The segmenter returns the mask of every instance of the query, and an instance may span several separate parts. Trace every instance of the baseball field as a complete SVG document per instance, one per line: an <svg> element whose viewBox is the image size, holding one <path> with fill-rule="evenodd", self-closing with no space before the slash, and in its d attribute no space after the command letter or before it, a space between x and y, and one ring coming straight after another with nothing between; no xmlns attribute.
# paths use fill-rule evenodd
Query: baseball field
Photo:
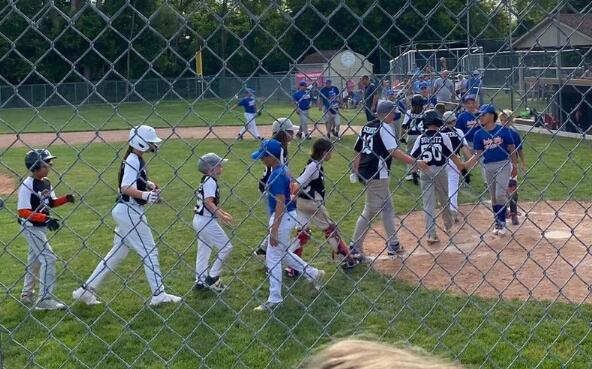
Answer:
<svg viewBox="0 0 592 369"><path fill-rule="evenodd" d="M263 262L251 253L266 235L266 212L255 183L262 172L261 164L248 158L258 144L248 139L238 143L231 139L169 140L164 143L158 155L149 158L149 176L162 187L163 203L149 207L147 215L159 247L161 265L169 291L184 297L183 304L153 309L146 305L149 289L138 257L133 252L97 294L106 304L91 308L74 304L67 312L33 312L18 303L27 251L15 219L16 193L8 191L5 210L0 212L0 285L3 293L0 305L1 345L6 368L44 367L49 368L165 368L292 368L331 338L361 335L395 343L412 344L476 368L589 368L592 345L589 334L592 310L588 304L571 304L567 298L500 297L460 292L454 283L455 273L448 273L449 284L423 283L424 274L408 278L407 260L413 264L413 251L396 263L376 262L345 272L333 262L321 232L313 232L313 242L305 249L305 258L327 271L326 285L318 295L312 295L305 280L288 281L284 293L286 301L273 315L251 311L267 297L267 285ZM114 225L110 213L115 200L117 171L126 146L120 142L50 146L52 153L58 156L51 175L57 194L74 192L80 201L57 210L65 225L50 241L59 258L56 296L71 305L71 294L111 247ZM194 192L202 176L196 170L197 157L211 151L230 158L221 177L222 207L231 213L238 223L227 231L235 247L223 278L230 288L220 295L192 291L196 255L195 234L191 227ZM76 112L61 108L48 108L39 113L6 109L0 113L2 119L25 131L117 129L139 121L155 125L238 124L239 112L229 113L218 104L191 112L167 102L153 111L123 105L114 110L107 106L88 107ZM539 203L551 200L590 201L592 188L586 179L590 172L590 141L529 134L525 138L528 171L520 180L520 202ZM364 203L362 187L348 182L354 137L349 136L339 141L333 159L326 164L328 207L348 241ZM419 188L403 180L404 166L396 164L392 176L395 210L401 216L422 208ZM26 173L22 160L28 148L3 149L0 172L16 184ZM463 188L458 202L472 205L488 199L477 169L471 185ZM305 164L311 142L294 141L290 150L292 171L299 172ZM287 107L270 107L269 113L278 116L287 115ZM419 219L403 225L413 232L423 227ZM583 212L584 222L590 222L590 205ZM554 258L561 259L561 244L556 246ZM47 126L39 116L43 116L54 128ZM10 127L2 126L2 132L12 132ZM468 210L467 225L473 217ZM406 244L409 251L416 245Z"/></svg>

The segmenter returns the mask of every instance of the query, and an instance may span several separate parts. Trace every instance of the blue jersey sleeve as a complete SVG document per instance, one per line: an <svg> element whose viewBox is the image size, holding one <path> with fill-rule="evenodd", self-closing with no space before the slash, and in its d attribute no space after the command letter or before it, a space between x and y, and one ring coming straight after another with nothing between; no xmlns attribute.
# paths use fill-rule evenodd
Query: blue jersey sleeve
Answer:
<svg viewBox="0 0 592 369"><path fill-rule="evenodd" d="M293 94L293 99L295 102L299 102L300 98L301 98L300 91L297 91L297 92Z"/></svg>
<svg viewBox="0 0 592 369"><path fill-rule="evenodd" d="M289 183L287 182L287 178L288 178L285 174L281 174L276 176L272 176L269 181L269 185L268 190L269 193L274 196L281 195L285 195L286 193L286 188L290 189L289 188Z"/></svg>
<svg viewBox="0 0 592 369"><path fill-rule="evenodd" d="M247 100L248 99L244 98L240 100L237 105L240 106L245 106L243 107L247 106Z"/></svg>
<svg viewBox="0 0 592 369"><path fill-rule="evenodd" d="M484 133L484 131L482 130L478 130L475 134L474 136L473 147L475 151L482 150L484 150L483 137L482 133Z"/></svg>
<svg viewBox="0 0 592 369"><path fill-rule="evenodd" d="M503 134L504 134L503 138L504 142L508 145L513 145L515 144L514 140L514 136L510 129L503 127L502 130Z"/></svg>
<svg viewBox="0 0 592 369"><path fill-rule="evenodd" d="M467 125L466 114L465 114L462 113L457 116L456 127L465 133L466 133L468 129Z"/></svg>
<svg viewBox="0 0 592 369"><path fill-rule="evenodd" d="M520 151L522 150L522 139L519 132L513 129L511 129L510 132L512 133L513 137L514 145L515 145L517 150Z"/></svg>

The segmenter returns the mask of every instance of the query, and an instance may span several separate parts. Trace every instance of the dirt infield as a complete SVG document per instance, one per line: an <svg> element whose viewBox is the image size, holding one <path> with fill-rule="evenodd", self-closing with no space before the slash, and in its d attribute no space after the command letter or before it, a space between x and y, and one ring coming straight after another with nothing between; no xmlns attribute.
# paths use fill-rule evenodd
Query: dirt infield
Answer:
<svg viewBox="0 0 592 369"><path fill-rule="evenodd" d="M59 133L40 133L0 134L0 148L19 147L34 147L67 144L84 144L93 142L97 143L104 142L122 142L127 141L129 130L109 130L107 131L65 132ZM210 128L206 127L194 127L160 128L156 129L160 137L168 139L232 139L236 138L240 128L239 126L219 126ZM272 132L270 125L266 125L257 127L262 137L270 137ZM355 134L354 127L350 127L354 129L346 129L343 134L348 135ZM320 130L315 130L313 136L321 136ZM324 126L319 124L319 129L324 133ZM245 139L253 139L250 135L245 135Z"/></svg>
<svg viewBox="0 0 592 369"><path fill-rule="evenodd" d="M13 192L15 188L14 185L14 181L9 177L5 175L0 173L0 195L4 195L9 194Z"/></svg>
<svg viewBox="0 0 592 369"><path fill-rule="evenodd" d="M458 294L473 294L485 297L499 297L510 299L558 300L573 303L592 303L592 299L589 295L592 284L592 256L587 250L592 244L592 202L574 202L549 201L536 203L521 203L521 226L509 226L510 230L504 237L491 234L492 217L491 210L484 205L462 205L462 212L469 215L454 228L451 243L443 231L439 231L441 242L429 246L425 240L423 213L418 211L401 216L402 224L399 236L407 251L401 258L390 258L383 253L384 243L382 226L376 223L375 232L369 232L366 244L366 254L375 258L375 267L381 272L412 283L417 283L431 289L439 289Z"/></svg>

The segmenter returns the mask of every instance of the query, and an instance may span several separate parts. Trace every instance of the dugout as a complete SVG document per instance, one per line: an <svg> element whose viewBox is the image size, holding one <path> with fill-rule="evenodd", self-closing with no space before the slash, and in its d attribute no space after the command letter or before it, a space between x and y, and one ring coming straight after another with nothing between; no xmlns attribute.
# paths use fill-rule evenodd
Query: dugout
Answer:
<svg viewBox="0 0 592 369"><path fill-rule="evenodd" d="M343 91L346 87L347 81L351 80L357 83L358 79L365 75L373 76L373 64L368 61L364 55L348 49L340 50L321 50L305 56L299 63L293 66L296 72L296 78L294 85L303 79L311 81L317 81L321 86L325 79L331 79L333 84Z"/></svg>

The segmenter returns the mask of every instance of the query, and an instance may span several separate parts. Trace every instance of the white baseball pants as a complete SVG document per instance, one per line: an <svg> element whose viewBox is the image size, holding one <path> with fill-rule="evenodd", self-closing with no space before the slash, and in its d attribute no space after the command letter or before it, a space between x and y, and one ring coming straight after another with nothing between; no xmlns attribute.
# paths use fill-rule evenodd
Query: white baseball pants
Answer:
<svg viewBox="0 0 592 369"><path fill-rule="evenodd" d="M126 258L130 249L135 250L142 260L146 277L154 296L164 292L164 287L158 257L158 251L145 215L143 206L130 203L119 203L112 209L112 217L116 223L115 234L112 248L104 258L99 263L85 284L86 287L97 289L108 275L115 270L120 263Z"/></svg>
<svg viewBox="0 0 592 369"><path fill-rule="evenodd" d="M256 124L256 113L244 113L245 122L246 122L244 126L241 129L239 135L242 137L247 130L254 138L260 138Z"/></svg>
<svg viewBox="0 0 592 369"><path fill-rule="evenodd" d="M208 275L209 260L212 250L216 249L215 260L209 272L209 276L214 278L220 276L223 270L223 266L225 261L228 257L233 248L232 244L224 231L215 218L197 215L195 215L193 221L193 227L196 232L197 242L196 275L195 281L203 283Z"/></svg>
<svg viewBox="0 0 592 369"><path fill-rule="evenodd" d="M291 268L303 274L308 281L318 277L319 270L311 266L298 256L289 250L291 240L291 236L298 223L296 211L292 211L283 215L278 232L279 244L276 246L268 245L266 256L266 265L269 277L270 291L268 302L273 303L279 303L283 301L281 292L282 286L282 263L286 264ZM270 229L274 219L273 214L269 221Z"/></svg>
<svg viewBox="0 0 592 369"><path fill-rule="evenodd" d="M56 282L56 274L55 263L57 259L47 239L47 227L36 227L29 223L22 224L22 233L28 244L28 254L22 295L32 295L36 279L39 278L40 286L39 300L50 298ZM39 267L38 276L35 273Z"/></svg>
<svg viewBox="0 0 592 369"><path fill-rule="evenodd" d="M448 190L450 206L450 210L459 213L458 202L458 194L460 190L459 181L460 183L460 172L456 166L453 162L449 161L447 165L448 183Z"/></svg>

